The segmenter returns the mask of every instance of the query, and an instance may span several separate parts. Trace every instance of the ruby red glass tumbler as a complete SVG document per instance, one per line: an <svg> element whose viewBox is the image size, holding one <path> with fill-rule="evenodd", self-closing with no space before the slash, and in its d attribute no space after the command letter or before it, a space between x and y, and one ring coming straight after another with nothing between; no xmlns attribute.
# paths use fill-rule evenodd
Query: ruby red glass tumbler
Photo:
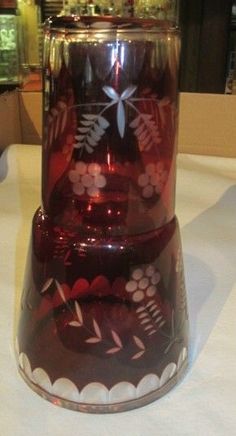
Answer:
<svg viewBox="0 0 236 436"><path fill-rule="evenodd" d="M49 21L45 29L42 176L42 205L35 213L20 312L17 339L17 356L20 373L32 389L53 403L76 410L92 412L112 412L126 410L145 405L166 393L177 383L186 370L188 357L188 319L181 244L178 224L175 213L176 143L178 97L179 31L166 23L153 20L125 19L81 17L58 17Z"/></svg>

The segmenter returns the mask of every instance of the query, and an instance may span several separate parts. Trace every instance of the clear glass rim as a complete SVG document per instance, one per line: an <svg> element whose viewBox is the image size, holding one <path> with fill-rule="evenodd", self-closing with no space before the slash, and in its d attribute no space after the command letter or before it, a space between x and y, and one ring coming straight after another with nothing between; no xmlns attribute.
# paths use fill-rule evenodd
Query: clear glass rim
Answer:
<svg viewBox="0 0 236 436"><path fill-rule="evenodd" d="M99 32L104 34L113 33L132 33L130 34L141 32L154 33L171 32L171 33L180 31L178 27L174 21L138 18L126 18L107 16L83 16L73 15L71 16L57 16L48 18L44 25L45 33L81 34L95 33Z"/></svg>

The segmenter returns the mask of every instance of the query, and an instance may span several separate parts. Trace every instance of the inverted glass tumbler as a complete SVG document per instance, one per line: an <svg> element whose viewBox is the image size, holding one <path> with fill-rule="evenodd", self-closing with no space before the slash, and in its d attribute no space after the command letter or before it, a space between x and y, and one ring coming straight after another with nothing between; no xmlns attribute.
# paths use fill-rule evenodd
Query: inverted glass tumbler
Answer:
<svg viewBox="0 0 236 436"><path fill-rule="evenodd" d="M31 242L21 306L17 341L19 371L32 389L53 403L76 410L92 412L113 412L127 410L147 404L169 391L180 379L187 367L188 345L187 332L188 320L181 245L178 224L175 214L176 143L178 91L179 32L168 23L151 20L81 17L59 17L49 21L46 28L44 56L44 127L42 181L42 205L34 215Z"/></svg>

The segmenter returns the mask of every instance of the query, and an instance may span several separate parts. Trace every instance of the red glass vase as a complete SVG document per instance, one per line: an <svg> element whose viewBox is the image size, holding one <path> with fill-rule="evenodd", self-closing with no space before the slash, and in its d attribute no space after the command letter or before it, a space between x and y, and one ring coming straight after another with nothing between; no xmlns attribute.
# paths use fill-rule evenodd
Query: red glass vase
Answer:
<svg viewBox="0 0 236 436"><path fill-rule="evenodd" d="M32 389L53 403L77 410L93 412L110 412L126 410L143 405L163 395L176 384L186 369L188 344L187 333L188 320L180 235L174 208L175 200L177 106L178 94L179 32L167 23L151 20L81 17L60 17L50 21L46 27L44 58L44 128L42 182L42 206L37 210L33 220L32 238L22 299L18 332L18 359L20 372Z"/></svg>

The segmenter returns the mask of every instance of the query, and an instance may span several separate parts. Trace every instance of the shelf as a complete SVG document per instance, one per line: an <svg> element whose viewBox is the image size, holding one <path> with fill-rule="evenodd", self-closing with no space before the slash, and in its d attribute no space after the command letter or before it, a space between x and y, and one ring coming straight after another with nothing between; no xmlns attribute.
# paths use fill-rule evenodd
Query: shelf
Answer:
<svg viewBox="0 0 236 436"><path fill-rule="evenodd" d="M0 51L8 51L6 52L10 51L14 51L17 52L17 47L13 48L4 48L0 47Z"/></svg>

